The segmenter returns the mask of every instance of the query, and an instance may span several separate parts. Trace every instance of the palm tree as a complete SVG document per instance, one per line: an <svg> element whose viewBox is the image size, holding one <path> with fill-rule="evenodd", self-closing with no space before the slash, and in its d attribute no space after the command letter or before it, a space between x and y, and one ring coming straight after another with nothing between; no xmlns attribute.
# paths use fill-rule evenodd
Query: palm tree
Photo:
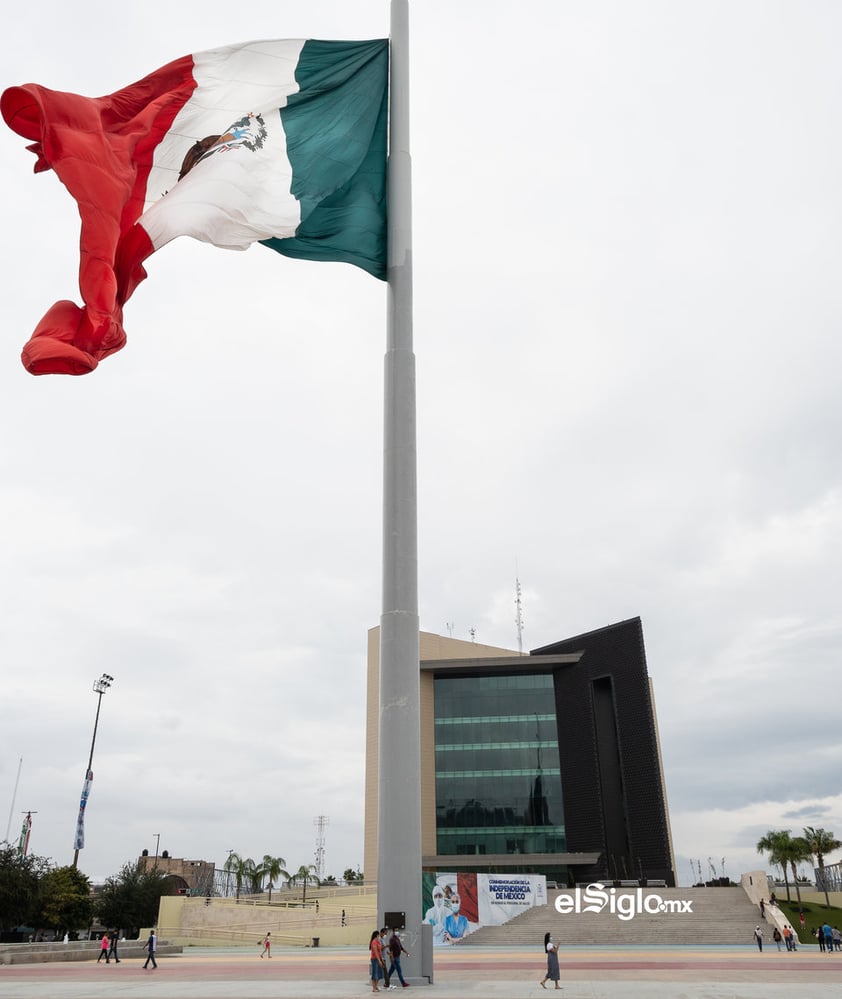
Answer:
<svg viewBox="0 0 842 999"><path fill-rule="evenodd" d="M830 908L829 898L825 873L825 866L824 859L825 855L842 848L842 841L836 839L833 833L820 828L803 827L804 838L809 845L811 853L816 855L821 884L826 900L826 906Z"/></svg>
<svg viewBox="0 0 842 999"><path fill-rule="evenodd" d="M804 861L812 861L812 856L810 845L806 839L802 837L791 837L787 830L787 840L784 845L784 851L786 858L790 864L795 884L799 910L802 908L802 902L800 894L800 889L797 870L797 864Z"/></svg>
<svg viewBox="0 0 842 999"><path fill-rule="evenodd" d="M252 894L260 891L262 878L259 874L259 868L251 858L244 858L233 851L229 856L223 869L228 873L234 875L236 888L236 899L239 900L240 891L245 883Z"/></svg>
<svg viewBox="0 0 842 999"><path fill-rule="evenodd" d="M787 893L787 902L791 901L787 870L788 857L785 857L787 839L791 838L788 831L781 831L771 830L757 842L756 848L758 853L768 853L768 860L771 865L781 867Z"/></svg>
<svg viewBox="0 0 842 999"><path fill-rule="evenodd" d="M289 875L285 868L286 862L284 858L272 856L265 854L261 866L262 877L268 880L269 898L271 904L271 897L274 884L274 881L282 877L288 880Z"/></svg>
<svg viewBox="0 0 842 999"><path fill-rule="evenodd" d="M792 837L790 830L771 830L757 844L758 853L769 852L769 863L776 864L782 868L787 891L787 901L791 903L791 898L787 876L787 864L791 868L795 884L799 910L802 906L797 871L797 864L803 861L812 859L809 841L802 837Z"/></svg>
<svg viewBox="0 0 842 999"><path fill-rule="evenodd" d="M240 855L232 851L229 855L223 868L229 876L233 874L235 879L236 891L236 898L239 899L239 895L242 885L244 869L244 862Z"/></svg>
<svg viewBox="0 0 842 999"><path fill-rule="evenodd" d="M261 865L258 865L252 858L247 858L244 862L244 880L247 882L250 895L258 894L262 890L263 874Z"/></svg>
<svg viewBox="0 0 842 999"><path fill-rule="evenodd" d="M295 874L289 878L289 883L300 883L303 887L303 893L302 902L306 904L306 888L308 883L319 884L319 880L315 873L316 869L315 865L302 865Z"/></svg>

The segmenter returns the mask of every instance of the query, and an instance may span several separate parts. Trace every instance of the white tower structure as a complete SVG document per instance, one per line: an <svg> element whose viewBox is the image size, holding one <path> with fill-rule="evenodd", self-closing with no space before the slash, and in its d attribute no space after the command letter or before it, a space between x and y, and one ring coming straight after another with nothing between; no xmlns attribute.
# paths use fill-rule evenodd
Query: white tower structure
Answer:
<svg viewBox="0 0 842 999"><path fill-rule="evenodd" d="M329 822L329 817L324 815L319 815L314 818L314 825L316 829L315 864L316 874L320 881L324 878L325 842L325 828Z"/></svg>

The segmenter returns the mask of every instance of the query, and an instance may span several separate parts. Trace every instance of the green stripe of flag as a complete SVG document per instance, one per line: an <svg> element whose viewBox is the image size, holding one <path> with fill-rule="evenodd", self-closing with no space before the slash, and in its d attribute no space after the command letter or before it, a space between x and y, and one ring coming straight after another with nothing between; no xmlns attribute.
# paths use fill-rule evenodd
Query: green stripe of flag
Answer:
<svg viewBox="0 0 842 999"><path fill-rule="evenodd" d="M293 170L292 193L301 205L301 221L294 238L264 240L264 245L293 258L350 262L384 280L386 276L386 168L388 117L388 40L354 42L306 41L295 73L300 89L281 111L289 159Z"/></svg>

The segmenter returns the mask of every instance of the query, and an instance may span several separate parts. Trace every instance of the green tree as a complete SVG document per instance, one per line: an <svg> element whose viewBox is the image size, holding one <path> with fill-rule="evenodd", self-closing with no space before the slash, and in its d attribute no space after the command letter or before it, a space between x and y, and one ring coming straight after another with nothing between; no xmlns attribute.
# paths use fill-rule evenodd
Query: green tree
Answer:
<svg viewBox="0 0 842 999"><path fill-rule="evenodd" d="M236 899L239 900L240 892L248 872L248 865L254 863L248 858L244 858L235 852L231 852L229 855L223 868L229 876L233 876L235 881L236 895Z"/></svg>
<svg viewBox="0 0 842 999"><path fill-rule="evenodd" d="M119 874L109 877L95 900L95 911L101 923L106 926L124 930L129 938L136 938L141 928L156 925L161 896L173 894L177 889L173 880L156 868L148 869L139 862L125 864Z"/></svg>
<svg viewBox="0 0 842 999"><path fill-rule="evenodd" d="M771 830L757 842L756 848L758 853L767 853L769 863L773 866L779 866L782 871L787 893L787 902L791 901L788 879L787 863L783 856L785 841L782 837L789 834L784 834L780 831Z"/></svg>
<svg viewBox="0 0 842 999"><path fill-rule="evenodd" d="M811 852L807 840L802 837L792 837L790 830L771 830L757 842L757 853L768 853L770 863L782 867L787 893L787 901L791 903L791 897L787 873L787 866L791 868L793 875L799 907L801 907L800 889L797 878L797 863L811 859Z"/></svg>
<svg viewBox="0 0 842 999"><path fill-rule="evenodd" d="M362 873L349 867L343 874L343 879L347 884L351 884L357 881L362 881L363 877Z"/></svg>
<svg viewBox="0 0 842 999"><path fill-rule="evenodd" d="M17 848L8 843L3 843L0 847L0 930L9 931L20 925L33 925L36 921L41 898L41 881L51 867L50 860L31 854L21 858Z"/></svg>
<svg viewBox="0 0 842 999"><path fill-rule="evenodd" d="M315 873L316 869L315 865L302 865L289 879L289 884L299 884L303 886L303 893L302 902L306 902L306 890L308 883L318 886L319 880Z"/></svg>
<svg viewBox="0 0 842 999"><path fill-rule="evenodd" d="M41 880L41 902L38 917L38 923L54 930L60 935L65 931L69 932L88 928L93 921L94 904L91 892L91 883L87 876L72 866L50 869Z"/></svg>
<svg viewBox="0 0 842 999"><path fill-rule="evenodd" d="M289 881L289 873L285 870L286 860L281 857L275 857L265 854L260 868L262 879L268 882L269 896L269 902L271 902L272 891L274 886L274 882L281 878Z"/></svg>
<svg viewBox="0 0 842 999"><path fill-rule="evenodd" d="M825 873L825 856L837 850L842 848L842 841L838 840L833 833L820 828L803 827L804 840L809 844L811 854L815 854L819 871L821 884L826 900L826 906L830 909L830 904Z"/></svg>
<svg viewBox="0 0 842 999"><path fill-rule="evenodd" d="M785 853L791 867L795 885L799 909L801 909L802 905L797 870L797 864L806 861L812 861L812 856L810 846L805 837L790 837L786 845ZM788 830L786 835L790 836Z"/></svg>
<svg viewBox="0 0 842 999"><path fill-rule="evenodd" d="M249 894L257 894L261 892L263 881L263 874L261 865L257 864L252 858L245 858L243 865L243 880L247 887Z"/></svg>

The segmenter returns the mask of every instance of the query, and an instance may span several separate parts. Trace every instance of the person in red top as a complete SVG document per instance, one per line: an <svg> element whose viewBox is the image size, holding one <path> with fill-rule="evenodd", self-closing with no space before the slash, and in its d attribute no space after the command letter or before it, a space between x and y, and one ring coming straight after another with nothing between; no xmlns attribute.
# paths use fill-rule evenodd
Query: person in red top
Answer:
<svg viewBox="0 0 842 999"><path fill-rule="evenodd" d="M372 988L372 992L379 992L378 981L384 977L384 969L383 962L382 945L379 930L374 930L370 942L370 973Z"/></svg>

